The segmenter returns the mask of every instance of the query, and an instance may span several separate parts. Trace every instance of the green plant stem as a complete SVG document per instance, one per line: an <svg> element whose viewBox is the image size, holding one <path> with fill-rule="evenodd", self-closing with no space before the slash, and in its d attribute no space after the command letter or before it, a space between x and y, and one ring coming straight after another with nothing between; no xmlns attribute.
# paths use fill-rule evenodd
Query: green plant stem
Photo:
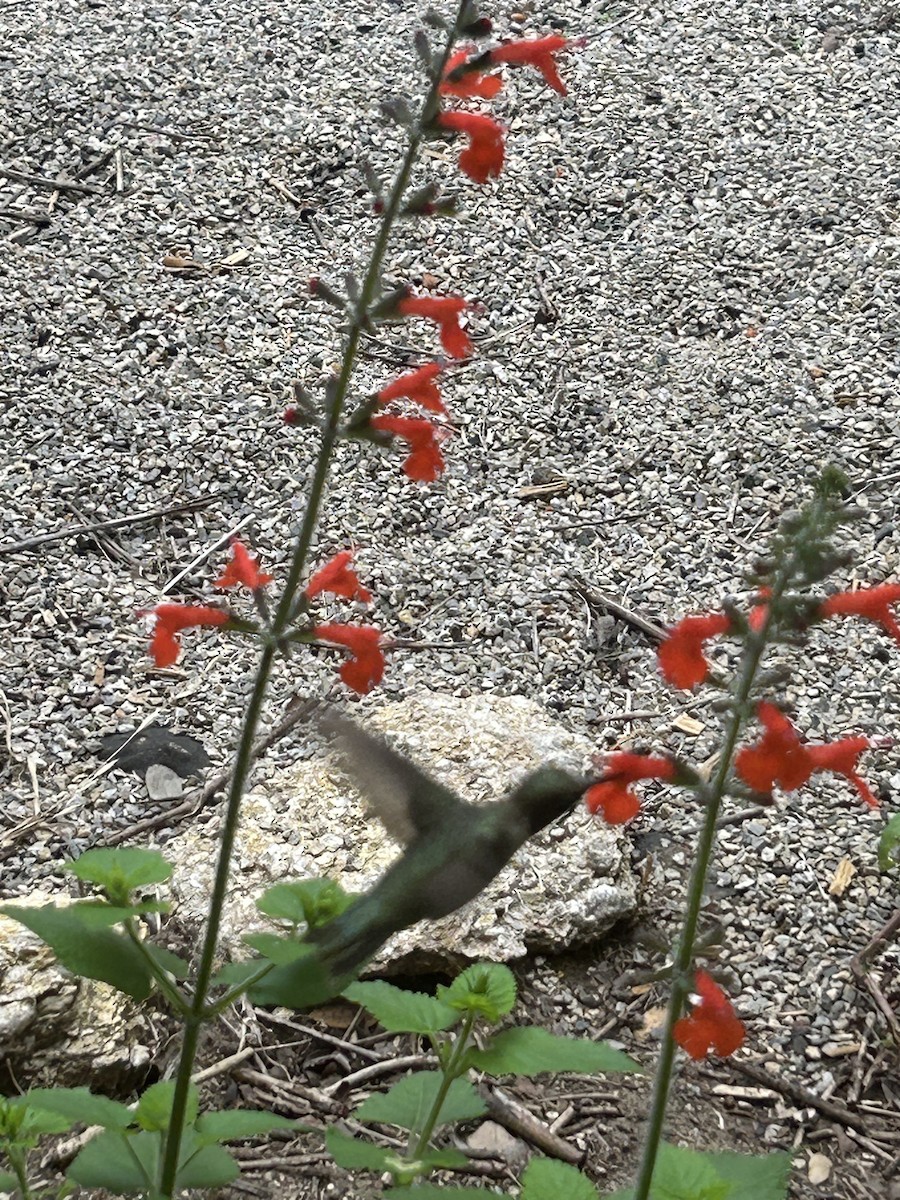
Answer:
<svg viewBox="0 0 900 1200"><path fill-rule="evenodd" d="M34 1195L28 1182L26 1161L27 1157L25 1153L21 1148L7 1145L5 1149L10 1164L18 1182L18 1189L21 1193L22 1200L33 1200Z"/></svg>
<svg viewBox="0 0 900 1200"><path fill-rule="evenodd" d="M243 794L252 761L252 751L278 644L292 620L294 599L307 562L319 516L346 397L368 309L380 285L382 262L424 134L426 118L436 104L440 82L458 34L467 0L460 0L458 11L429 90L388 201L351 323L342 363L322 437L302 523L283 590L258 665L244 719L227 800L211 898L193 998L187 1015L160 1180L160 1194L167 1199L173 1196L190 1086L202 1024L206 1019L208 997Z"/></svg>
<svg viewBox="0 0 900 1200"><path fill-rule="evenodd" d="M460 1031L454 1043L452 1051L442 1071L443 1078L427 1118L417 1140L410 1150L408 1156L414 1161L420 1158L429 1144L443 1106L452 1083L462 1072L462 1065L468 1046L476 1014L467 1011Z"/></svg>
<svg viewBox="0 0 900 1200"><path fill-rule="evenodd" d="M160 966L147 949L144 940L140 937L133 920L126 920L125 925L127 935L146 962L154 979L179 1016L185 1017L190 1010L190 1005L177 986L169 979L168 975Z"/></svg>
<svg viewBox="0 0 900 1200"><path fill-rule="evenodd" d="M633 1200L648 1200L663 1130L672 1078L675 1049L673 1032L676 1021L680 1018L691 987L690 971L693 960L697 931L716 834L717 821L726 791L734 754L746 717L756 678L767 644L771 615L781 598L793 573L794 558L779 573L772 587L766 619L759 631L747 633L746 650L733 701L732 716L727 728L718 766L714 776L702 794L707 806L689 886L686 912L671 975L671 990L655 1079L649 1119Z"/></svg>

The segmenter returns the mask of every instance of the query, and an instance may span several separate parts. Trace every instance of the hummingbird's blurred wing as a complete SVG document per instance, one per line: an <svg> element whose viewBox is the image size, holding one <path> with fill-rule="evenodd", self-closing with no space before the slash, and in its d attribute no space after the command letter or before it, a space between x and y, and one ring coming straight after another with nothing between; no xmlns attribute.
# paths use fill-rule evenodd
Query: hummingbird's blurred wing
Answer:
<svg viewBox="0 0 900 1200"><path fill-rule="evenodd" d="M405 757L346 718L328 713L321 723L325 732L334 735L342 760L342 765L384 826L390 836L403 845L409 845L420 837L439 833L444 823L460 815L471 807Z"/></svg>

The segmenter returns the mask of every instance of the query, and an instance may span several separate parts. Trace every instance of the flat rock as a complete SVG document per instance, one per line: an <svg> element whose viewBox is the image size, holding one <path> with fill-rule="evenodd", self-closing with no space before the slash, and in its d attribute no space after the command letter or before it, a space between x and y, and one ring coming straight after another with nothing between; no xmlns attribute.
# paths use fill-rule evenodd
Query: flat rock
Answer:
<svg viewBox="0 0 900 1200"><path fill-rule="evenodd" d="M557 952L598 941L613 925L632 916L638 892L624 837L579 809L530 841L475 901L445 919L398 933L372 963L387 974L452 968L476 960L512 961L532 951ZM341 772L336 755L328 754L267 779L247 795L235 855L232 892L223 922L223 947L228 956L247 957L241 934L267 927L253 901L266 888L284 879L323 876L335 877L350 892L369 888L400 853L375 819L368 819L360 799ZM524 773L549 762L581 772L594 745L553 721L540 707L524 697L452 697L428 693L366 713L366 723L472 802L497 799ZM211 885L215 846L207 829L192 829L166 844L165 853L175 864L173 895L179 924L199 926Z"/></svg>

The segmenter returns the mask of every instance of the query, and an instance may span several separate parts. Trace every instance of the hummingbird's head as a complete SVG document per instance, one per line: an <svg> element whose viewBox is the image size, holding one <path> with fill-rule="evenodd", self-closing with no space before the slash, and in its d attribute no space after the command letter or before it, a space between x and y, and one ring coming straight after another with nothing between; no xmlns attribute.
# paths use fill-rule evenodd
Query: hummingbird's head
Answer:
<svg viewBox="0 0 900 1200"><path fill-rule="evenodd" d="M530 837L552 821L570 811L576 804L590 785L588 780L563 769L554 767L544 767L531 773L518 785L513 794L517 807L528 825Z"/></svg>

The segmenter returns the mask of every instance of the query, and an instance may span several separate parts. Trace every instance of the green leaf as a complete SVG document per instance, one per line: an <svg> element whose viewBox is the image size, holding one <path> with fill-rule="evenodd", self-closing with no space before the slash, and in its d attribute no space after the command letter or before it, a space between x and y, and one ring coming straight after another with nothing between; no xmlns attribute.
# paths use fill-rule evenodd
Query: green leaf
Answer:
<svg viewBox="0 0 900 1200"><path fill-rule="evenodd" d="M561 1196L568 1200L598 1200L599 1193L589 1179L574 1167L566 1163L546 1158L537 1158L531 1160L522 1177L522 1188L520 1200L560 1200Z"/></svg>
<svg viewBox="0 0 900 1200"><path fill-rule="evenodd" d="M49 905L38 908L23 908L5 905L1 911L23 924L50 946L60 963L75 974L105 982L139 1001L147 998L152 990L152 978L147 964L134 944L127 938L109 929L94 927L99 919L121 910L100 906L73 905L65 908Z"/></svg>
<svg viewBox="0 0 900 1200"><path fill-rule="evenodd" d="M784 1200L787 1196L792 1157L790 1153L780 1152L762 1155L748 1155L731 1152L708 1152L704 1156L724 1180L731 1185L727 1200Z"/></svg>
<svg viewBox="0 0 900 1200"><path fill-rule="evenodd" d="M284 882L269 889L256 901L257 908L270 918L290 921L294 926L304 923L310 928L323 924L341 914L355 898L344 891L336 881L326 878L316 878L308 880Z"/></svg>
<svg viewBox="0 0 900 1200"><path fill-rule="evenodd" d="M0 1192L10 1193L14 1193L18 1186L18 1179L14 1174L6 1172L0 1172Z"/></svg>
<svg viewBox="0 0 900 1200"><path fill-rule="evenodd" d="M0 1105L3 1110L0 1131L3 1137L15 1144L34 1146L41 1135L63 1133L72 1127L73 1120L58 1112L52 1111L46 1106L33 1104L27 1095L11 1098Z"/></svg>
<svg viewBox="0 0 900 1200"><path fill-rule="evenodd" d="M424 993L403 990L383 981L355 982L343 991L343 996L366 1009L388 1032L410 1032L424 1034L449 1028L460 1020L460 1014L456 1009Z"/></svg>
<svg viewBox="0 0 900 1200"><path fill-rule="evenodd" d="M266 964L259 960L247 960L249 961L225 963L216 973L211 981L211 986L222 986L231 987L244 984L260 970Z"/></svg>
<svg viewBox="0 0 900 1200"><path fill-rule="evenodd" d="M128 1136L118 1132L107 1131L90 1140L74 1160L67 1171L67 1178L85 1187L106 1189L111 1192L125 1195L151 1191L156 1177L162 1142L160 1134L142 1133Z"/></svg>
<svg viewBox="0 0 900 1200"><path fill-rule="evenodd" d="M413 1132L419 1132L423 1129L437 1096L443 1077L439 1071L425 1071L407 1075L385 1093L374 1094L354 1111L359 1120L382 1122L397 1125ZM451 1084L438 1116L437 1125L472 1119L486 1113L486 1107L471 1084L465 1079L455 1079Z"/></svg>
<svg viewBox="0 0 900 1200"><path fill-rule="evenodd" d="M205 1145L195 1152L179 1167L176 1176L176 1189L195 1188L211 1188L225 1186L239 1176L240 1172L237 1162L223 1147L216 1145Z"/></svg>
<svg viewBox="0 0 900 1200"><path fill-rule="evenodd" d="M325 1134L326 1147L337 1165L347 1169L365 1169L380 1172L388 1170L388 1162L394 1162L397 1158L397 1153L347 1135L333 1128L329 1128Z"/></svg>
<svg viewBox="0 0 900 1200"><path fill-rule="evenodd" d="M900 812L890 818L880 837L878 847L878 858L879 866L882 871L887 871L900 860Z"/></svg>
<svg viewBox="0 0 900 1200"><path fill-rule="evenodd" d="M188 963L179 956L165 948L148 941L144 943L144 948L160 969L169 973L176 979L180 980L186 978L188 971Z"/></svg>
<svg viewBox="0 0 900 1200"><path fill-rule="evenodd" d="M474 1198L481 1200L486 1196L497 1198L496 1192L474 1187L443 1187L438 1185L425 1183L415 1185L397 1192L397 1196L402 1196L403 1200L449 1200L453 1200L457 1197L467 1200ZM393 1192L387 1191L386 1196L390 1197Z"/></svg>
<svg viewBox="0 0 900 1200"><path fill-rule="evenodd" d="M478 963L468 968L459 975L448 988L438 988L438 996L443 1002L463 1012L472 1012L485 1017L488 1021L495 1022L510 1012L516 1002L516 983L512 972L504 965L492 963Z"/></svg>
<svg viewBox="0 0 900 1200"><path fill-rule="evenodd" d="M242 940L264 958L277 965L287 965L305 957L314 957L315 953L312 947L293 938L270 932L258 932L243 935Z"/></svg>
<svg viewBox="0 0 900 1200"><path fill-rule="evenodd" d="M650 1200L725 1200L731 1196L731 1186L719 1173L711 1161L711 1157L703 1152L669 1145L661 1144L659 1150L650 1190ZM633 1190L625 1193L626 1197L633 1195Z"/></svg>
<svg viewBox="0 0 900 1200"><path fill-rule="evenodd" d="M195 1126L197 1135L201 1144L215 1143L248 1138L264 1134L274 1129L297 1129L297 1122L268 1112L257 1110L225 1110L206 1113L200 1116Z"/></svg>
<svg viewBox="0 0 900 1200"><path fill-rule="evenodd" d="M75 861L65 864L65 868L81 880L93 883L103 888L116 903L127 903L130 892L137 888L165 881L171 876L172 867L158 851L136 848L98 848L88 850Z"/></svg>
<svg viewBox="0 0 900 1200"><path fill-rule="evenodd" d="M640 1065L620 1051L603 1042L554 1035L540 1027L514 1027L503 1031L492 1037L486 1049L469 1051L468 1061L471 1065L492 1075L518 1074L533 1075L551 1071L565 1071L582 1073L603 1072L627 1072L642 1071Z"/></svg>
<svg viewBox="0 0 900 1200"><path fill-rule="evenodd" d="M125 1129L134 1123L134 1115L125 1105L100 1095L92 1094L87 1087L65 1088L32 1089L24 1098L26 1102L66 1117L72 1123L78 1122L85 1125L100 1125L108 1129Z"/></svg>
<svg viewBox="0 0 900 1200"><path fill-rule="evenodd" d="M152 1085L141 1095L133 1118L144 1130L164 1132L168 1129L174 1100L175 1086L174 1080L166 1080ZM195 1085L190 1085L184 1123L192 1126L197 1117L199 1102L199 1092Z"/></svg>
<svg viewBox="0 0 900 1200"><path fill-rule="evenodd" d="M277 966L261 980L250 988L249 995L253 1003L260 1005L281 1005L291 1008L310 1008L335 997L350 983L352 976L345 974L335 979L318 958L313 948L309 946L310 953L299 960L282 966Z"/></svg>

